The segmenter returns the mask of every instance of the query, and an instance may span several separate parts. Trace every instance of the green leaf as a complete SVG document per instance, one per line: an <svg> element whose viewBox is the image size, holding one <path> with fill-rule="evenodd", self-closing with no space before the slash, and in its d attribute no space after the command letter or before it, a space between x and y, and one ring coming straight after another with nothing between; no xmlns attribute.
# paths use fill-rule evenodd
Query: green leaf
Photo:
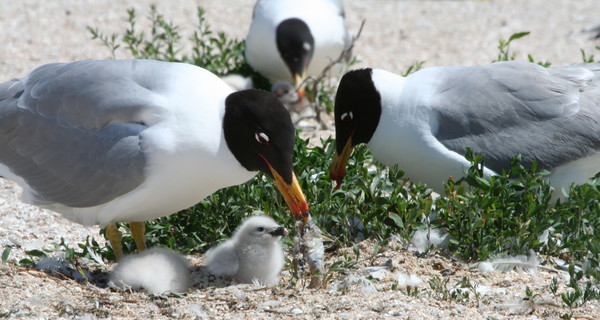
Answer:
<svg viewBox="0 0 600 320"><path fill-rule="evenodd" d="M513 34L509 37L508 42L510 42L514 40L519 39L526 36L530 34L530 32L518 32Z"/></svg>
<svg viewBox="0 0 600 320"><path fill-rule="evenodd" d="M11 249L10 247L6 247L3 251L2 256L2 264L6 264L11 251Z"/></svg>
<svg viewBox="0 0 600 320"><path fill-rule="evenodd" d="M487 189L489 189L490 185L490 183L488 179L480 177L475 177L475 178L478 183L480 187L482 186L486 188Z"/></svg>
<svg viewBox="0 0 600 320"><path fill-rule="evenodd" d="M35 249L33 250L25 251L26 254L31 256L40 257L46 256L46 253L41 250Z"/></svg>
<svg viewBox="0 0 600 320"><path fill-rule="evenodd" d="M33 260L26 258L19 260L19 265L22 266L28 266L32 267L36 264L35 263Z"/></svg>
<svg viewBox="0 0 600 320"><path fill-rule="evenodd" d="M390 213L389 216L399 228L404 229L404 223L402 219L399 215L395 213Z"/></svg>

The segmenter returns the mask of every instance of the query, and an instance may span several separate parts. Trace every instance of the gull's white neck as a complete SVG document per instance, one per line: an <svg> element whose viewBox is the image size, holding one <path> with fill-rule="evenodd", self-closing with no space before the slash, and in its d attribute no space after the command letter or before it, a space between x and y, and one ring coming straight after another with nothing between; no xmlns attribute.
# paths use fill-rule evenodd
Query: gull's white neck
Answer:
<svg viewBox="0 0 600 320"><path fill-rule="evenodd" d="M462 177L464 168L468 168L469 164L461 155L447 149L435 138L434 134L437 129L437 121L435 111L431 108L434 103L432 94L435 90L437 77L426 69L405 78L383 70L374 69L373 74L373 81L381 96L381 117L375 133L367 145L377 160L388 166L398 165L413 182L423 182L441 193L443 184L450 176L457 178Z"/></svg>

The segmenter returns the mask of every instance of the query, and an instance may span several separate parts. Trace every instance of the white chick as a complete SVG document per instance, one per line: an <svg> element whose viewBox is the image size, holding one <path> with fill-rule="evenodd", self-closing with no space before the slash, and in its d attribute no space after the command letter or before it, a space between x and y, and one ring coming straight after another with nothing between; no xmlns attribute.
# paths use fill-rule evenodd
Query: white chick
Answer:
<svg viewBox="0 0 600 320"><path fill-rule="evenodd" d="M188 290L191 285L191 276L188 261L182 256L170 250L162 248L152 248L136 254L127 256L120 260L111 275L111 281L118 287L122 289L145 290L150 293L157 294L161 294L169 291L182 293Z"/></svg>
<svg viewBox="0 0 600 320"><path fill-rule="evenodd" d="M284 265L284 255L279 241L281 237L288 234L288 230L280 226L271 218L267 216L251 216L236 231L232 238L207 252L206 266L209 272L215 275L231 277L243 283L257 283L262 285L277 284L279 280L279 274Z"/></svg>

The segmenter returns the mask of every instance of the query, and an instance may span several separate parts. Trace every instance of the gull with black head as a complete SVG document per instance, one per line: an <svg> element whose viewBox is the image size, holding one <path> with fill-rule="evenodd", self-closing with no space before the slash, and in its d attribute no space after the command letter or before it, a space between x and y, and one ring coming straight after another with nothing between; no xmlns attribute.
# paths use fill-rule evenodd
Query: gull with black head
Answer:
<svg viewBox="0 0 600 320"><path fill-rule="evenodd" d="M246 48L245 55L250 65L269 80L272 85L282 82L291 83L298 91L300 97L304 94L303 82L309 76L318 76L331 62L336 60L350 45L351 39L345 25L343 5L341 0L258 0L255 5L251 24L246 39Z"/></svg>
<svg viewBox="0 0 600 320"><path fill-rule="evenodd" d="M356 144L365 143L376 159L389 166L396 165L414 181L425 183L439 192L449 177L459 178L470 164L464 157L466 147L484 156L484 174L488 176L498 174L509 168L511 158L520 154L527 168L536 160L538 168L550 170L549 183L557 190L567 190L572 183L581 184L600 171L600 64L576 64L558 68L545 68L530 62L511 61L494 63L486 66L454 67L434 67L421 70L404 77L379 69L363 69L351 71L344 75L338 88L335 101L336 149L329 176L340 185L345 173L345 166Z"/></svg>
<svg viewBox="0 0 600 320"><path fill-rule="evenodd" d="M83 224L108 226L107 235L117 256L122 256L120 234L114 222L130 222L138 248L144 249L144 221L166 216L191 206L219 189L247 182L260 170L272 178L297 219L307 218L308 206L292 168L295 131L288 112L271 93L253 89L235 92L215 75L201 68L187 64L140 60L108 60L47 64L36 68L23 78L0 83L0 175L17 182L23 189L22 197L25 202L58 212L68 219Z"/></svg>

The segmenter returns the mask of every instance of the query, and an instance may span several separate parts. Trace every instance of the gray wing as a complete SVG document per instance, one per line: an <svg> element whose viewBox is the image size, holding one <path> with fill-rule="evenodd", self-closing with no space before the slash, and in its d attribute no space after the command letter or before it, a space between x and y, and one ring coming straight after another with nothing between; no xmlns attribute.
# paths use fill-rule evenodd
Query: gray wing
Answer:
<svg viewBox="0 0 600 320"><path fill-rule="evenodd" d="M535 159L539 168L550 169L593 153L600 148L600 64L583 64L554 69L547 69L531 63L513 61L497 63L482 67L449 68L441 73L447 76L435 90L433 106L437 116L438 127L435 136L448 149L463 154L465 146L484 155L486 166L498 172L508 168L511 157L521 153L524 165L530 166Z"/></svg>
<svg viewBox="0 0 600 320"><path fill-rule="evenodd" d="M134 189L143 182L146 159L140 135L147 127L144 119L160 111L152 90L152 79L161 77L155 73L162 67L157 62L124 60L120 61L85 61L66 64L50 64L39 67L22 80L13 80L0 84L0 163L8 167L10 173L21 177L28 185L35 204L57 203L73 207L87 207L103 204Z"/></svg>

